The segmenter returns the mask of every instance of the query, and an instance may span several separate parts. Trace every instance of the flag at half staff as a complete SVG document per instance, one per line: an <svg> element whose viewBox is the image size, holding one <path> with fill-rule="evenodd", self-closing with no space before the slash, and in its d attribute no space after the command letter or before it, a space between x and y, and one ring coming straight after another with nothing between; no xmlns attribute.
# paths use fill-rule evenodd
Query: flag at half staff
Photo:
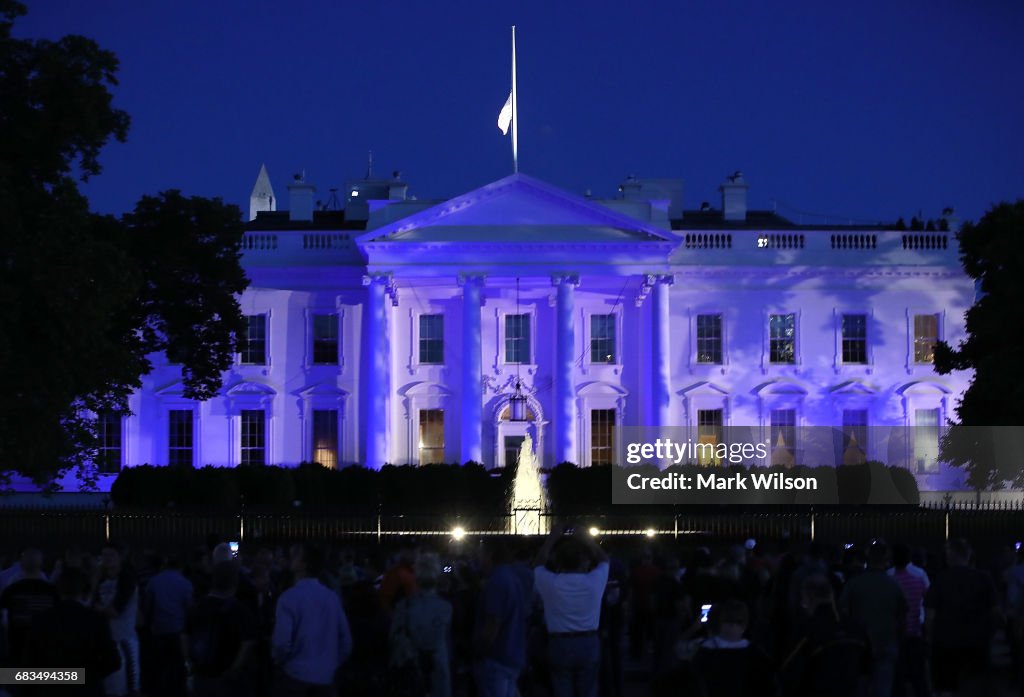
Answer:
<svg viewBox="0 0 1024 697"><path fill-rule="evenodd" d="M513 109L513 102L512 93L510 92L509 96L501 110L498 117L497 124L503 135L507 135L512 121Z"/></svg>

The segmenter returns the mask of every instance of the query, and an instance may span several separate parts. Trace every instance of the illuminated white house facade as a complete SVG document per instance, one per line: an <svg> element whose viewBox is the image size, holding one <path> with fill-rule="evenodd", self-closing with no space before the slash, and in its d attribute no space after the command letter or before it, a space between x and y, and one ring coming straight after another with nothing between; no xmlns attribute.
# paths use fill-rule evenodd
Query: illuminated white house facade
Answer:
<svg viewBox="0 0 1024 697"><path fill-rule="evenodd" d="M544 467L567 461L590 466L614 461L615 425L673 425L706 437L725 425L756 426L775 439L795 440L794 426L828 425L854 434L869 425L918 426L907 462L924 490L958 489L958 473L935 462L938 434L967 385L969 374L937 375L931 364L932 344L940 339L956 343L964 335L963 314L974 299L974 286L959 265L954 232L873 227L810 227L746 208L746 184L738 173L722 184L722 209L682 210L679 183L627 179L617 199L594 201L518 173L447 201L415 201L400 181L362 179L346 186L344 210L320 210L313 186L297 178L289 187L290 211L279 213L267 173L262 170L251 203L242 261L252 282L240 301L250 327L248 338L218 397L200 403L183 398L179 367L162 358L129 403L130 416L111 417L104 430L105 452L113 466L182 463L229 466L250 461L285 465L314 460L330 466L478 462L497 467L507 464L529 431ZM509 404L518 379L528 400L527 421L510 420ZM786 442L794 461L800 462L800 443ZM865 442L866 457L886 461Z"/></svg>

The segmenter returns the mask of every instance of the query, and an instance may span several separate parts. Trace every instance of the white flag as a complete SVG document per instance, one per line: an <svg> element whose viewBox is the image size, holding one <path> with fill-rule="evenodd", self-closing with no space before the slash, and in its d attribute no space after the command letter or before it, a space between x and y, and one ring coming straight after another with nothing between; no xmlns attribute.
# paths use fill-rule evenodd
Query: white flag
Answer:
<svg viewBox="0 0 1024 697"><path fill-rule="evenodd" d="M512 119L513 112L512 105L512 94L511 91L509 96L501 110L498 117L497 124L503 135L507 135Z"/></svg>

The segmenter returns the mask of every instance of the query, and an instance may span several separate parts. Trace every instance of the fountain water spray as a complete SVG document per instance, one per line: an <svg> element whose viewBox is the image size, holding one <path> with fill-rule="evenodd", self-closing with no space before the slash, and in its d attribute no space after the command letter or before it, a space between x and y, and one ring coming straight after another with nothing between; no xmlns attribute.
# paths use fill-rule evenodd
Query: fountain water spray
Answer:
<svg viewBox="0 0 1024 697"><path fill-rule="evenodd" d="M533 448L531 436L526 435L519 452L516 475L514 480L510 504L511 516L509 532L522 535L546 534L548 530L547 518L543 514L546 508L546 496L541 479L541 475Z"/></svg>

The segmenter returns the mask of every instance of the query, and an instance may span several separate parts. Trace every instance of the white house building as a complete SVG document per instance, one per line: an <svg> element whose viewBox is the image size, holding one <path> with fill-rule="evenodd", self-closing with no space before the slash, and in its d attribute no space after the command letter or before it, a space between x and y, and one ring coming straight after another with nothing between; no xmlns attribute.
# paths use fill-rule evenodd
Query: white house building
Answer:
<svg viewBox="0 0 1024 697"><path fill-rule="evenodd" d="M509 463L529 429L544 467L567 461L586 466L614 462L616 425L681 426L706 439L728 425L756 426L777 441L781 435L799 462L796 426L832 426L854 435L873 425L917 427L908 463L925 491L958 487L958 473L936 462L938 434L968 383L969 374L937 375L931 363L934 342L960 340L975 287L960 267L953 231L898 230L891 226L801 226L771 212L747 210L745 179L738 172L721 185L722 207L684 211L679 181L628 179L612 201L580 196L519 173L443 202L415 200L399 178L349 181L337 211L317 202L315 187L298 177L288 185L289 211L279 211L265 168L253 191L242 260L252 283L240 301L249 326L246 342L218 397L200 403L183 398L180 368L162 358L129 403L130 416L104 415L103 451L112 469L146 463L232 466L241 463L293 464L313 460L329 466L480 462L497 468ZM528 401L527 420L511 420L508 406L518 381ZM887 459L862 441L868 459Z"/></svg>

